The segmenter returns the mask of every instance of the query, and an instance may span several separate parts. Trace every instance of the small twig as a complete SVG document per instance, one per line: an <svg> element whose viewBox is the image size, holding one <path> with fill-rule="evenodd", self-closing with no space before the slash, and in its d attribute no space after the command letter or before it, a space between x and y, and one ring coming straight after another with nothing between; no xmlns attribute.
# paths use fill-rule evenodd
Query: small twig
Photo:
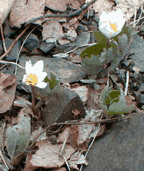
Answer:
<svg viewBox="0 0 144 171"><path fill-rule="evenodd" d="M126 81L125 88L124 95L127 96L128 87L129 81L129 71L127 71L126 74Z"/></svg>
<svg viewBox="0 0 144 171"><path fill-rule="evenodd" d="M2 127L3 127L2 132L2 137L1 150L4 151L4 134L6 126L6 123L4 123Z"/></svg>
<svg viewBox="0 0 144 171"><path fill-rule="evenodd" d="M136 12L137 14L136 7L135 10L134 18L133 29L135 26L136 16Z"/></svg>
<svg viewBox="0 0 144 171"><path fill-rule="evenodd" d="M69 171L71 171L68 163L65 157L63 156L62 156L64 159L66 164Z"/></svg>
<svg viewBox="0 0 144 171"><path fill-rule="evenodd" d="M36 102L35 95L34 86L31 85L32 95L32 104L31 109L34 113L35 104Z"/></svg>
<svg viewBox="0 0 144 171"><path fill-rule="evenodd" d="M60 154L61 157L62 155L66 145L67 140L69 136L69 134L68 134L65 139L63 143L62 148Z"/></svg>
<svg viewBox="0 0 144 171"><path fill-rule="evenodd" d="M1 150L0 151L0 155L2 159L2 160L4 163L7 169L9 170L9 167L5 159Z"/></svg>
<svg viewBox="0 0 144 171"><path fill-rule="evenodd" d="M66 144L67 140L69 136L69 134L68 134L63 143L61 151L59 155L61 158L62 156L66 164L69 171L70 171L70 167L69 167L68 163L63 154Z"/></svg>
<svg viewBox="0 0 144 171"><path fill-rule="evenodd" d="M5 60L0 60L0 63L7 64L11 64L16 65L23 69L24 69L26 68L14 62L4 61Z"/></svg>
<svg viewBox="0 0 144 171"><path fill-rule="evenodd" d="M93 122L79 122L75 121L74 123L74 121L70 122L55 123L51 125L50 125L47 127L37 136L36 137L33 142L28 148L31 148L35 143L38 137L41 135L47 130L54 126L69 125L78 125L87 124L91 124L106 123L112 123L122 121L122 120L131 118L131 117L136 115L143 114L143 112L137 112L139 113L134 113L128 116L125 116L121 118L105 119L103 120L98 121L100 120Z"/></svg>
<svg viewBox="0 0 144 171"><path fill-rule="evenodd" d="M11 44L5 53L1 56L0 55L0 60L6 56L6 54L7 56L15 44L19 39L26 31L29 27L29 24L20 34L19 36L18 34L18 36Z"/></svg>
<svg viewBox="0 0 144 171"><path fill-rule="evenodd" d="M7 66L9 65L7 64L3 65L1 68L0 66L0 71Z"/></svg>
<svg viewBox="0 0 144 171"><path fill-rule="evenodd" d="M3 30L2 25L1 28L1 33L3 45L4 51L5 53L7 51L5 43Z"/></svg>
<svg viewBox="0 0 144 171"><path fill-rule="evenodd" d="M141 18L143 11L143 4L141 7L141 11L139 19L137 20L135 25L137 25L140 20L140 19L144 18L144 17Z"/></svg>
<svg viewBox="0 0 144 171"><path fill-rule="evenodd" d="M56 17L64 17L69 18L75 16L80 14L78 13L80 13L92 4L97 0L91 0L93 1L88 2L81 7L81 8L76 11L71 13L72 14L65 15L67 14L56 15L58 14L54 15L56 14L51 15L47 15L41 16L30 20L25 24L28 25L35 22L35 21L40 20L45 18Z"/></svg>
<svg viewBox="0 0 144 171"><path fill-rule="evenodd" d="M79 48L87 46L90 47L88 46L92 46L98 43L89 43L91 44L86 44L78 46L71 50L67 52L64 53L68 53L67 54L72 52Z"/></svg>

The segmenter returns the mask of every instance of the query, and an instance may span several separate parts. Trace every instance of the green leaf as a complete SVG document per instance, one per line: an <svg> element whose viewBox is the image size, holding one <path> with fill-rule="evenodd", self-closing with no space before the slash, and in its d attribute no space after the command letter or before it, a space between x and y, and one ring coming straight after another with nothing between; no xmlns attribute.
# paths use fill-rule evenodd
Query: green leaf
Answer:
<svg viewBox="0 0 144 171"><path fill-rule="evenodd" d="M81 58L85 58L86 57L91 58L91 55L96 55L100 54L105 46L106 45L99 44L97 44L86 48L85 50L81 52L80 56Z"/></svg>
<svg viewBox="0 0 144 171"><path fill-rule="evenodd" d="M104 46L106 45L107 39L104 35L105 34L103 34L99 31L95 31L94 33L96 38L97 44L100 44Z"/></svg>
<svg viewBox="0 0 144 171"><path fill-rule="evenodd" d="M118 99L118 98L120 94L121 93L117 90L111 90L110 94L109 92L106 98L105 99L105 103L107 106L110 105L111 101L115 100L113 99Z"/></svg>
<svg viewBox="0 0 144 171"><path fill-rule="evenodd" d="M118 42L118 35L112 38L113 39L117 42Z"/></svg>
<svg viewBox="0 0 144 171"><path fill-rule="evenodd" d="M126 103L125 98L123 92L121 92L121 95L119 97L119 101L117 102L113 102L110 106L108 112L108 114L112 115L115 114L122 114L130 112L134 109L134 106L132 105L128 106Z"/></svg>
<svg viewBox="0 0 144 171"><path fill-rule="evenodd" d="M11 159L12 160L13 160L23 153L23 151L24 153L29 144L30 137L30 133L31 129L30 122L28 118L24 118L23 122L19 124L9 128L6 130L7 142L7 150L9 155Z"/></svg>
<svg viewBox="0 0 144 171"><path fill-rule="evenodd" d="M52 73L50 73L50 79L47 78L47 81L48 79L50 89L52 89L56 86L57 86L59 82L60 81L56 80L56 76Z"/></svg>
<svg viewBox="0 0 144 171"><path fill-rule="evenodd" d="M114 62L116 61L113 61L114 57L117 59L117 56L115 57L116 51L118 51L118 49L117 49L115 44L112 42L110 45L111 47L107 49L105 48L103 48L103 52L100 53L100 55L93 55L92 53L91 58L86 57L82 59L81 65L82 63L82 70L87 73L85 74L92 75L96 75L102 70L103 66L112 61ZM115 64L110 66L111 67L115 68L117 66L117 62L115 66Z"/></svg>
<svg viewBox="0 0 144 171"><path fill-rule="evenodd" d="M44 82L49 82L49 78L46 76L44 80Z"/></svg>
<svg viewBox="0 0 144 171"><path fill-rule="evenodd" d="M112 87L110 87L106 86L101 94L100 100L100 104L103 109L106 113L110 115L117 114L122 114L130 112L134 109L134 106L132 105L128 106L126 103L124 94L121 88L119 87L118 86L118 90L112 90Z"/></svg>
<svg viewBox="0 0 144 171"><path fill-rule="evenodd" d="M120 94L120 91L116 90L112 90L108 95L111 99L118 98Z"/></svg>
<svg viewBox="0 0 144 171"><path fill-rule="evenodd" d="M35 86L34 89L36 97L36 98L40 100L48 96L53 93L57 92L58 93L61 87L60 85L60 81L58 80L56 80L56 76L52 73L50 73L50 79L47 77L46 76L44 81L48 84L47 85L46 87L42 89L38 87ZM61 91L60 92L61 94Z"/></svg>

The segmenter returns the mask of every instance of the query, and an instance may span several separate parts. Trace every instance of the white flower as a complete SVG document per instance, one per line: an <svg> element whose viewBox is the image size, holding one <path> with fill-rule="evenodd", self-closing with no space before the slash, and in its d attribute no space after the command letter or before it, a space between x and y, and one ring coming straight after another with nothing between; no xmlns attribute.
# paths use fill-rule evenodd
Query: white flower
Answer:
<svg viewBox="0 0 144 171"><path fill-rule="evenodd" d="M117 11L113 11L109 13L108 13L104 11L103 12L100 17L99 25L99 29L106 37L110 38L115 36L119 34L120 33L123 26L126 20L125 20L122 10L118 9Z"/></svg>
<svg viewBox="0 0 144 171"><path fill-rule="evenodd" d="M22 82L30 85L36 86L40 88L44 88L48 85L46 84L48 83L42 82L46 76L48 74L45 72L43 72L43 62L42 60L38 61L33 65L35 66L32 66L32 64L30 60L28 62L27 60L25 67L26 73L23 77L23 78Z"/></svg>

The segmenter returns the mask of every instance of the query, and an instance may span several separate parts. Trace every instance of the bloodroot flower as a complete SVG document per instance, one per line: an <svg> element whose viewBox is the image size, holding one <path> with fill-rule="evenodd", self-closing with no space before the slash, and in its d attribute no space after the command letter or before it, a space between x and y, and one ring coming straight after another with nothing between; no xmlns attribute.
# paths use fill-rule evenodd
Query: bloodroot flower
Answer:
<svg viewBox="0 0 144 171"><path fill-rule="evenodd" d="M117 35L121 32L122 28L125 23L126 20L125 20L122 10L118 9L117 11L113 11L108 13L104 11L102 13L100 17L99 25L99 29L105 36L109 38L113 37Z"/></svg>
<svg viewBox="0 0 144 171"><path fill-rule="evenodd" d="M48 85L46 84L48 83L42 82L46 76L48 74L45 72L43 72L43 62L42 60L38 61L33 65L35 66L32 66L32 64L30 60L28 62L27 60L25 67L26 73L23 77L23 78L22 82L28 85L36 86L40 88L44 88Z"/></svg>

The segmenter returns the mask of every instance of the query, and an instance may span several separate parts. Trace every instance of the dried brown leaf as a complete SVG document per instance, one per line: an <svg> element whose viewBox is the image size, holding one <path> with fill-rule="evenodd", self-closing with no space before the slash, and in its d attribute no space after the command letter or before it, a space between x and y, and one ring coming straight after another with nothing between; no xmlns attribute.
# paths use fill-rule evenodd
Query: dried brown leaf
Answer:
<svg viewBox="0 0 144 171"><path fill-rule="evenodd" d="M63 157L60 157L60 152L62 148L62 144L58 145L52 145L49 141L47 144L46 142L43 146L39 147L39 151L38 149L35 154L31 155L28 162L26 162L26 166L24 166L28 169L30 168L32 169L40 167L47 168L59 168L63 165L65 164L65 159L64 161ZM75 151L70 145L66 145L64 150L63 155L64 156L67 161L70 157Z"/></svg>
<svg viewBox="0 0 144 171"><path fill-rule="evenodd" d="M16 80L15 76L8 74L0 73L0 113L4 113L9 110L13 103L15 96L16 84Z"/></svg>
<svg viewBox="0 0 144 171"><path fill-rule="evenodd" d="M45 0L39 0L41 1L33 0L27 0L29 1L21 0L16 0L12 8L10 15L10 23L11 27L21 27L21 23L22 24L30 20L31 19L38 17L43 16L44 12L45 4ZM36 20L36 23L41 24L42 21L38 20L37 22Z"/></svg>

